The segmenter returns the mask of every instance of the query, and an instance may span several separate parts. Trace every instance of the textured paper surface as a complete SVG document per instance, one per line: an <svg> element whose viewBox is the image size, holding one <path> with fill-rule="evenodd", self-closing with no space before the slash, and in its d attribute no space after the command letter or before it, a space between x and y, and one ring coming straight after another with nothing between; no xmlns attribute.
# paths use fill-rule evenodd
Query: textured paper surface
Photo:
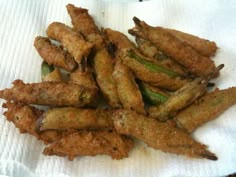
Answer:
<svg viewBox="0 0 236 177"><path fill-rule="evenodd" d="M38 35L45 35L45 30L50 23L54 21L59 21L71 25L65 6L69 2L77 5L89 8L91 14L95 16L95 19L99 26L108 27L127 33L127 29L133 26L132 17L136 16L152 25L158 25L177 29L197 35L215 41L218 45L219 49L214 59L216 64L224 63L226 67L222 70L220 78L215 79L215 81L219 88L225 88L236 85L236 23L235 19L236 13L236 1L232 0L226 1L209 1L197 0L193 1L171 0L164 0L139 2L131 1L128 3L116 3L109 1L104 2L93 0L86 1L68 0L62 0L58 1L54 0L7 0L0 0L0 89L11 86L11 82L16 79L21 79L27 82L36 82L40 81L40 65L42 61L33 46L34 38ZM44 177L73 177L77 176L84 177L97 177L112 176L121 177L130 176L141 177L145 176L154 177L207 176L222 176L236 172L236 106L233 106L217 119L205 125L197 130L193 135L197 140L208 145L210 150L218 155L219 160L214 162L209 160L191 159L184 157L161 152L147 147L138 141L136 146L130 153L128 158L121 160L112 160L109 156L83 157L79 157L71 162L64 158L43 156L42 152L44 145L33 137L29 135L20 135L18 130L11 124L7 122L2 114L3 110L0 108L0 175L12 176L16 177L21 176Z"/></svg>

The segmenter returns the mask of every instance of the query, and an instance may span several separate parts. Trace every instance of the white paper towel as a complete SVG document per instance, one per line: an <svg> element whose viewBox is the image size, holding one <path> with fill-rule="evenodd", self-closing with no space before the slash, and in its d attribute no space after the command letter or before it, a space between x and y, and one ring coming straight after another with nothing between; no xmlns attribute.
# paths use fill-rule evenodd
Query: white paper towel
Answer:
<svg viewBox="0 0 236 177"><path fill-rule="evenodd" d="M224 1L211 0L207 1L203 0L186 1L180 0L165 0L138 2L134 1L126 1L130 3L108 1L104 2L95 0L86 0L82 1L72 0L39 0L0 0L0 89L11 86L11 82L16 79L21 79L27 82L36 82L40 80L40 65L42 61L33 46L34 38L38 35L45 35L45 31L48 25L54 21L58 21L71 25L70 19L68 15L65 7L67 3L72 3L78 6L89 8L89 11L94 17L99 26L108 27L121 31L127 34L127 29L133 27L132 17L136 16L152 25L158 25L170 28L174 28L216 41L219 47L218 53L214 59L216 64L224 63L225 67L222 71L220 77L215 80L219 88L226 88L230 86L236 86L236 23L235 19L236 15L236 1L232 0ZM149 148L138 142L136 146L130 153L128 158L121 160L112 160L109 156L83 157L79 157L71 162L64 158L43 156L42 152L44 145L33 137L29 135L20 135L17 129L11 124L7 122L2 114L2 108L0 111L0 175L14 176L51 177L96 177L113 176L120 177L131 176L140 177L147 176L152 177L162 176L160 177L207 176L222 176L236 172L236 106L233 106L217 119L205 125L197 130L193 136L199 141L206 144L212 152L216 153L219 159L218 161L213 161L197 159L190 159L186 157L169 154Z"/></svg>

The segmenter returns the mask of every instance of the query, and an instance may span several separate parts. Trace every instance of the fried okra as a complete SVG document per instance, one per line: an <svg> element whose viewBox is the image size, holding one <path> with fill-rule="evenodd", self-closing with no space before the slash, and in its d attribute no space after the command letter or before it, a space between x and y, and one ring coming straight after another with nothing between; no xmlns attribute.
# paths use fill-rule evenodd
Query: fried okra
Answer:
<svg viewBox="0 0 236 177"><path fill-rule="evenodd" d="M58 22L54 22L50 24L47 29L47 33L48 37L61 42L62 44L68 51L73 57L74 59L78 64L82 62L82 60L86 60L88 56L90 53L91 49L93 46L92 44L86 41L85 40L82 35L79 34L74 31L68 26L65 25L65 24Z"/></svg>
<svg viewBox="0 0 236 177"><path fill-rule="evenodd" d="M141 21L136 17L133 18L135 24L134 28L129 30L129 33L142 38L148 40L157 46L158 48L177 62L185 66L189 71L197 76L201 76L206 75L212 72L215 68L214 62L209 58L201 55L189 46L186 45L182 42L176 37L167 31L160 27L154 27L150 26L143 21Z"/></svg>
<svg viewBox="0 0 236 177"><path fill-rule="evenodd" d="M0 98L2 98L8 101L23 102L21 103L30 104L48 105L53 106L83 106L88 105L92 103L96 100L97 93L94 89L86 88L83 86L75 84L70 83L70 84L62 82L50 82L32 83L26 84L22 82L24 81L19 80L15 80L13 83L13 87L8 89L1 90L0 93Z"/></svg>

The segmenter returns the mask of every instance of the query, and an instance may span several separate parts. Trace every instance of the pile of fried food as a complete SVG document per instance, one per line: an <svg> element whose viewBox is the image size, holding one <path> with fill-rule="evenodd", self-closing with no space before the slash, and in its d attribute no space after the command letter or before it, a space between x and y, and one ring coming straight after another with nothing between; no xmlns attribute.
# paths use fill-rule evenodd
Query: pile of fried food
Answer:
<svg viewBox="0 0 236 177"><path fill-rule="evenodd" d="M133 20L136 26L127 32L135 36L136 44L132 42L122 33L108 28L99 30L87 9L76 7L70 3L66 7L72 20L73 28L59 22L54 22L49 25L46 32L48 37L36 37L34 43L35 48L44 61L42 65L42 82L27 84L20 80L13 81L14 87L0 91L0 97L8 101L2 105L6 110L4 114L8 121L12 122L23 133L28 133L43 141L47 145L43 151L45 155L67 156L72 161L76 156L105 154L110 156L114 159L121 159L128 156L128 152L134 147L133 137L139 139L152 148L166 152L197 158L204 158L217 161L217 155L207 150L207 146L198 142L191 137L192 132L205 123L215 118L236 102L236 87L221 90L217 89L211 92L207 90L215 84L208 81L219 76L219 72L224 65L215 66L214 62L211 58L215 53L217 48L215 43L198 37L175 30L161 27L152 27L134 16ZM44 110L40 110L36 105L42 105L49 106ZM106 101L101 105L101 100Z"/></svg>

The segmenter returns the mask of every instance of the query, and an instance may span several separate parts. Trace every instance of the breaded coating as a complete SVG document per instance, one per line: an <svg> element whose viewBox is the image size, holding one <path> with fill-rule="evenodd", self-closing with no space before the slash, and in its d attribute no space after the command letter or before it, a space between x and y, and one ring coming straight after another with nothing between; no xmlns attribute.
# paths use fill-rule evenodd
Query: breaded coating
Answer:
<svg viewBox="0 0 236 177"><path fill-rule="evenodd" d="M133 147L133 142L131 139L124 136L118 134L114 131L110 131L103 130L99 131L96 131L92 132L86 131L82 131L71 134L63 138L59 141L51 144L47 147L45 148L43 152L45 155L49 155L68 156L68 159L71 160L78 156L84 156L86 155L93 156L101 154L105 154L110 156L114 159L121 159L127 157L128 157L128 153Z"/></svg>
<svg viewBox="0 0 236 177"><path fill-rule="evenodd" d="M112 58L109 54L106 48L106 45L104 40L100 33L100 32L93 19L88 12L88 10L86 9L75 7L74 5L68 4L67 6L67 10L71 18L73 24L76 31L82 34L90 42L95 46L96 52L93 59L92 58L93 68L94 70L97 83L103 95L111 107L121 107L121 106L115 83L112 74L114 66L114 62Z"/></svg>
<svg viewBox="0 0 236 177"><path fill-rule="evenodd" d="M131 70L119 60L117 60L115 65L113 73L113 77L117 86L118 93L120 100L122 104L125 109L129 109L134 110L139 113L145 114L144 103L142 99L142 96L138 86L135 81L135 79Z"/></svg>
<svg viewBox="0 0 236 177"><path fill-rule="evenodd" d="M188 45L192 47L194 49L200 54L207 57L213 56L216 52L217 48L216 43L214 41L210 41L202 38L200 38L197 36L182 32L174 29L170 29L164 28L166 30L170 33L176 37L182 42L186 45Z"/></svg>
<svg viewBox="0 0 236 177"><path fill-rule="evenodd" d="M117 89L114 79L112 75L114 67L114 62L113 60L107 51L106 48L102 48L101 50L97 51L97 52L93 60L93 66L95 74L96 79L100 89L101 89L101 91L111 107L121 107L120 99L119 98Z"/></svg>
<svg viewBox="0 0 236 177"><path fill-rule="evenodd" d="M76 66L76 64L73 58L68 52L55 45L52 44L48 38L39 36L35 38L34 45L39 54L43 59L43 60L47 62L48 64L57 66L62 68L68 71L72 71Z"/></svg>
<svg viewBox="0 0 236 177"><path fill-rule="evenodd" d="M126 35L118 31L113 30L109 28L105 28L107 29L103 29L103 31L102 31L108 41L116 46L118 50L120 50L126 48L130 48L134 50L136 50L135 44L131 41L130 41Z"/></svg>
<svg viewBox="0 0 236 177"><path fill-rule="evenodd" d="M106 128L111 129L113 126L111 117L112 115L111 111L103 109L90 109L70 107L65 107L63 108L52 108L48 110L43 113L41 121L39 123L39 127L38 127L41 131L44 130L53 129L57 130L76 129L104 129Z"/></svg>
<svg viewBox="0 0 236 177"><path fill-rule="evenodd" d="M188 83L178 90L170 97L169 97L167 101L162 104L155 106L149 108L148 112L150 117L156 118L157 119L161 121L165 121L170 118L174 116L176 112L191 104L192 103L204 94L206 94L208 81L216 74L214 73L218 73L220 69L222 69L224 65L219 65L214 72L213 72L207 76L202 78L198 78L193 81Z"/></svg>
<svg viewBox="0 0 236 177"><path fill-rule="evenodd" d="M90 104L95 100L96 100L97 92L93 89L86 88L80 85L70 83L70 84L62 82L48 82L34 83L26 84L22 81L20 80L16 80L12 83L14 84L12 88L6 89L0 91L0 98L2 98L8 101L21 102L27 104L37 104L41 105L60 106L84 106Z"/></svg>
<svg viewBox="0 0 236 177"><path fill-rule="evenodd" d="M81 63L83 59L84 60L88 58L87 57L90 53L90 51L93 46L92 44L84 40L83 36L78 33L77 33L70 28L70 27L65 25L65 24L58 22L54 22L50 24L47 29L47 34L49 38L60 41L63 45L74 58L74 59L77 63Z"/></svg>
<svg viewBox="0 0 236 177"><path fill-rule="evenodd" d="M85 36L86 40L94 44L96 49L100 49L100 48L104 47L104 42L103 38L100 34L100 32L94 21L94 19L89 14L87 9L79 7L75 7L74 5L70 4L69 3L66 7L69 15L70 15L71 19L71 21L76 31L83 34Z"/></svg>
<svg viewBox="0 0 236 177"><path fill-rule="evenodd" d="M76 84L85 86L85 87L93 89L98 90L98 89L97 85L93 76L93 74L90 68L87 66L83 72L80 68L79 68L74 71L70 73L69 81L70 83L74 83Z"/></svg>
<svg viewBox="0 0 236 177"><path fill-rule="evenodd" d="M43 141L46 144L51 143L55 141L57 141L63 137L63 133L52 130L48 130L40 133L36 131L36 122L41 116L43 112L39 110L34 107L18 103L12 103L8 102L3 104L3 107L8 109L8 110L4 112L4 116L8 119L7 120L11 122L19 129L20 133L28 133L34 136L38 139Z"/></svg>
<svg viewBox="0 0 236 177"><path fill-rule="evenodd" d="M128 30L130 31L128 32L134 35L145 39L150 41L154 44L163 52L179 63L186 67L189 71L197 76L201 76L206 75L212 72L215 68L214 62L210 59L201 55L194 50L194 49L189 46L186 45L177 38L167 31L163 29L160 27L154 27L150 26L143 21L140 21L138 18L134 17L133 19L135 23L136 26L132 29Z"/></svg>
<svg viewBox="0 0 236 177"><path fill-rule="evenodd" d="M187 76L188 74L185 68L176 62L159 50L149 41L145 40L141 38L136 37L136 39L135 39L138 46L138 48L142 53L144 55L148 57L153 58L157 60L164 66L167 68L172 70L182 76Z"/></svg>
<svg viewBox="0 0 236 177"><path fill-rule="evenodd" d="M150 84L151 85L157 86L161 88L164 88L169 90L174 91L180 88L188 82L187 80L182 78L178 76L178 74L162 66L147 60L145 60L145 56L136 53L132 50L127 50L125 49L120 52L119 53L119 57L123 62L126 65L132 70L137 78Z"/></svg>
<svg viewBox="0 0 236 177"><path fill-rule="evenodd" d="M113 118L114 122L114 126L116 130L119 134L125 134L123 135L133 136L141 140L151 147L162 151L177 154L186 155L191 157L202 158L206 158L212 160L217 160L217 157L212 153L206 149L206 146L192 139L190 135L186 131L179 129L172 125L167 123L159 122L154 119L149 118L141 114L139 114L133 111L125 110L118 110L114 112Z"/></svg>
<svg viewBox="0 0 236 177"><path fill-rule="evenodd" d="M177 123L178 127L183 128L189 132L190 133L191 133L196 129L205 123L216 118L229 107L236 103L236 87L232 87L227 89L222 90L216 89L216 90L212 92L207 94L185 109L178 113L174 119Z"/></svg>
<svg viewBox="0 0 236 177"><path fill-rule="evenodd" d="M187 81L179 78L174 79L172 76L178 76L179 74L173 71L166 67L160 62L154 59L146 57L140 54L140 53L132 42L129 40L127 36L120 32L107 28L109 29L104 29L103 32L109 42L113 44L117 47L116 56L116 58L119 58L124 61L122 62L126 65L134 72L135 76L139 79L150 83L153 85L159 86L163 88L166 88L170 90L175 90L183 86L186 82ZM158 72L151 70L155 66L159 68ZM163 71L167 71L165 73L161 72Z"/></svg>

